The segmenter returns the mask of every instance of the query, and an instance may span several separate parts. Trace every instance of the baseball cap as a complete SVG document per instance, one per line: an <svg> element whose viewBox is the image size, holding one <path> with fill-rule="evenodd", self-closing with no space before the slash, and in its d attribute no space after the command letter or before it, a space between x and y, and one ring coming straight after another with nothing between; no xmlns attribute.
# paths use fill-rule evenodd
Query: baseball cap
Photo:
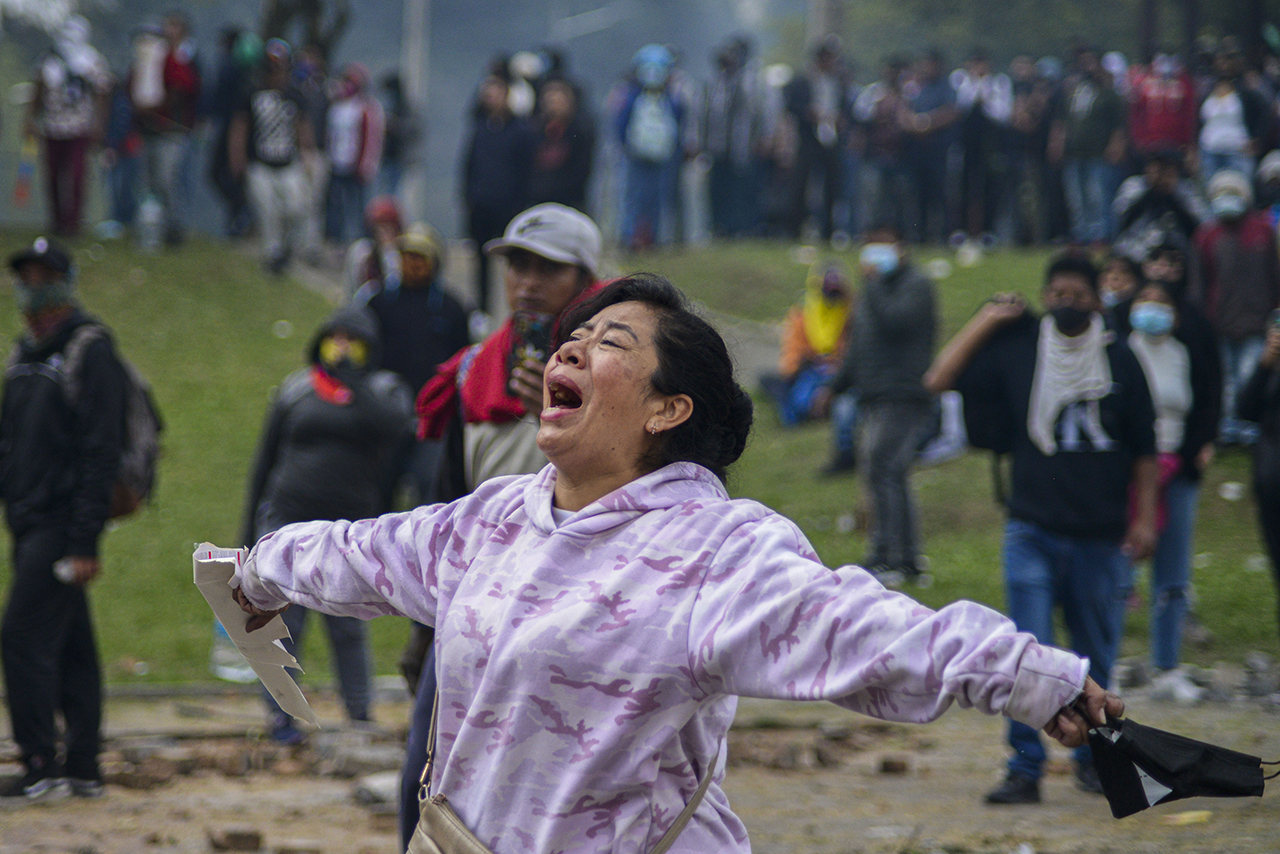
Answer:
<svg viewBox="0 0 1280 854"><path fill-rule="evenodd" d="M438 265L442 256L440 239L434 229L423 223L416 223L404 231L396 240L396 244L399 251L421 255Z"/></svg>
<svg viewBox="0 0 1280 854"><path fill-rule="evenodd" d="M44 237L37 237L30 246L15 253L9 258L9 267L16 272L22 265L32 262L38 262L61 274L69 273L71 266L71 260L69 255L61 248Z"/></svg>
<svg viewBox="0 0 1280 854"><path fill-rule="evenodd" d="M516 216L508 225L502 238L489 241L483 247L485 252L491 254L504 254L513 249L523 249L553 261L581 266L595 276L599 264L602 242L598 227L589 217L572 208L554 203L545 203L533 207Z"/></svg>

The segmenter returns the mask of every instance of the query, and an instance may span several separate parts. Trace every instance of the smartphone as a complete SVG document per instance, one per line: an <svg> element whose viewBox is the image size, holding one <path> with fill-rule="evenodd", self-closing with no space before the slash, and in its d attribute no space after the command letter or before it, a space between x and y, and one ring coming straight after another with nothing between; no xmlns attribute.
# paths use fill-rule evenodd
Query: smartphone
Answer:
<svg viewBox="0 0 1280 854"><path fill-rule="evenodd" d="M514 368L528 361L545 362L549 356L552 328L556 316L550 313L522 310L518 310L512 314L512 343L507 360L507 374L509 378Z"/></svg>

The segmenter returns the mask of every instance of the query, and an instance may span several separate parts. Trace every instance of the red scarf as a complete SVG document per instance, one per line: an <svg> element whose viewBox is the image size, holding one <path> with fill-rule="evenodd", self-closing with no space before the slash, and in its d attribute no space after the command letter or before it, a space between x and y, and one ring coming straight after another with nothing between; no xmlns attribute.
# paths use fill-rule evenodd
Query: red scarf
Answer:
<svg viewBox="0 0 1280 854"><path fill-rule="evenodd" d="M311 366L310 376L313 388L319 398L325 402L337 405L349 405L353 399L353 393L349 387L323 369L319 364Z"/></svg>
<svg viewBox="0 0 1280 854"><path fill-rule="evenodd" d="M495 333L479 344L465 348L437 368L436 374L423 386L417 396L418 439L438 439L442 437L461 400L464 423L505 423L524 417L526 411L520 399L511 394L508 389L507 359L512 346L513 325L509 318ZM595 293L605 283L596 283L587 287L570 305ZM556 334L559 321L558 317L552 337Z"/></svg>

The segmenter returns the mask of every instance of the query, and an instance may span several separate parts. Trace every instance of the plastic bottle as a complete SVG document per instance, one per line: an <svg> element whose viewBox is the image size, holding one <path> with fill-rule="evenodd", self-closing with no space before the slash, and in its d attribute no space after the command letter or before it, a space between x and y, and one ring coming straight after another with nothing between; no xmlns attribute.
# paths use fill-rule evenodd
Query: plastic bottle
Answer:
<svg viewBox="0 0 1280 854"><path fill-rule="evenodd" d="M136 218L136 242L141 251L147 253L154 253L160 250L163 239L163 224L164 214L162 205L154 195L148 193L139 206Z"/></svg>
<svg viewBox="0 0 1280 854"><path fill-rule="evenodd" d="M240 683L254 682L258 677L231 640L220 622L214 619L213 645L211 655L211 671L218 679Z"/></svg>

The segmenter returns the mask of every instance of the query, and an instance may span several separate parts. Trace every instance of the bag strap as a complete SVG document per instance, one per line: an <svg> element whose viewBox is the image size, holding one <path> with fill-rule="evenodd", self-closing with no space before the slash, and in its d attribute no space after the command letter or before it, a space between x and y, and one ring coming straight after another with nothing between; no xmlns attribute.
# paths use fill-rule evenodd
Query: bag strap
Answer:
<svg viewBox="0 0 1280 854"><path fill-rule="evenodd" d="M649 854L664 854L675 841L693 815L703 798L710 784L719 760L721 745L718 745L715 753L693 796ZM434 697L432 715L426 750L427 758L420 780L420 799L429 796L430 779L433 762L436 737L436 725L439 708L439 690Z"/></svg>

